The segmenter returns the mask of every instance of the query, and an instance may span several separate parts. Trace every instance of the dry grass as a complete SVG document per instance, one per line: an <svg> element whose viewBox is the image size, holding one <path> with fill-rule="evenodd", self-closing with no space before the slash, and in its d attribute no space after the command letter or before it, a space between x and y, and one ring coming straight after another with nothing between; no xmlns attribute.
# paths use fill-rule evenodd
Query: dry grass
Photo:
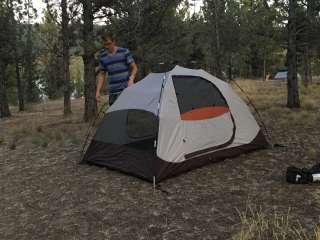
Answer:
<svg viewBox="0 0 320 240"><path fill-rule="evenodd" d="M70 144L79 145L82 143L84 136L84 130L88 128L88 124L84 123L81 119L82 117L78 107L82 102L78 100L73 103L76 105L74 109L75 111L73 115L66 117L62 116L61 105L61 101L57 101L42 103L43 104L29 106L28 111L24 115L23 120L18 116L13 118L9 123L5 131L8 138L1 144L7 144L8 147L13 150L20 146L23 147L37 147L39 146L45 148L49 146L51 147L59 147Z"/></svg>
<svg viewBox="0 0 320 240"><path fill-rule="evenodd" d="M245 211L243 212L238 211L239 216L241 221L241 227L240 232L233 236L233 240L267 240L271 239L276 240L286 240L290 239L299 240L319 240L319 226L315 226L315 228L313 236L309 236L306 231L302 226L300 220L291 215L290 209L285 213L280 213L276 211L278 210L273 210L273 213L268 214L269 211L264 210L260 207L248 205Z"/></svg>
<svg viewBox="0 0 320 240"><path fill-rule="evenodd" d="M287 90L285 82L268 82L247 80L237 81L237 82L246 93L246 95L233 84L234 88L248 104L247 95L249 97L259 110L266 121L267 125L273 125L275 124L282 128L288 128L291 126L298 126L309 127L320 121L320 114L315 114L315 112L320 112L320 83L316 82L307 88L302 85L300 87L300 95L301 109L288 109L286 106L286 98Z"/></svg>
<svg viewBox="0 0 320 240"><path fill-rule="evenodd" d="M249 80L241 80L237 82L240 86L254 101L261 110L267 109L263 107L267 106L282 107L286 106L287 87L285 82L276 82L274 81L268 82ZM320 88L320 82L316 81L307 88L300 84L300 97L301 105L304 110L311 110L320 109L318 102L319 102ZM234 84L231 83L232 85L237 92L245 99L244 93Z"/></svg>
<svg viewBox="0 0 320 240"><path fill-rule="evenodd" d="M79 128L79 122L71 122L67 124L63 122L59 123L54 127L43 124L36 122L24 122L26 123L21 123L19 127L9 130L10 137L9 141L9 145L11 148L15 148L11 146L17 146L21 145L26 146L30 146L30 144L37 146L47 147L48 145L55 146L60 146L66 144L79 144L83 138L83 130Z"/></svg>

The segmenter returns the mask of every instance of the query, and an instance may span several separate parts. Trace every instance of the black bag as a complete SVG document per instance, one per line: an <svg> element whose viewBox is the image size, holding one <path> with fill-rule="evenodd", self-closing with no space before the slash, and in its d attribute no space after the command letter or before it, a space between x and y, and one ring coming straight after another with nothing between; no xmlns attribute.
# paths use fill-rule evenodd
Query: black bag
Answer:
<svg viewBox="0 0 320 240"><path fill-rule="evenodd" d="M291 166L287 168L286 177L286 179L288 183L299 184L303 184L312 183L313 181L313 177L311 171L305 168L300 169L296 167L292 166Z"/></svg>

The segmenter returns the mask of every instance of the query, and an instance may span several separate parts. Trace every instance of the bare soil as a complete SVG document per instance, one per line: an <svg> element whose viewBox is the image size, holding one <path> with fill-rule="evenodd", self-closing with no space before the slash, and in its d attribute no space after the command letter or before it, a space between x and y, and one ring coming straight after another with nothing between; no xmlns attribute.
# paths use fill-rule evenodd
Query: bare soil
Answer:
<svg viewBox="0 0 320 240"><path fill-rule="evenodd" d="M255 83L255 88L245 88L252 95L270 132L274 142L287 146L258 151L209 165L164 181L155 191L151 184L137 178L104 168L79 164L81 146L89 124L82 122L83 100L72 100L73 115L63 118L62 100L48 102L32 106L25 113L18 113L16 108L12 107L13 118L0 120L0 239L10 240L15 239L120 239L231 239L238 234L243 223L239 215L251 206L271 216L277 214L285 216L289 214L293 224L299 223L308 236L313 239L315 229L320 223L320 184L302 185L289 185L285 180L285 171L288 166L309 167L320 161L320 140L319 115L320 97L314 97L315 105L305 113L306 117L297 118L302 110L285 110L285 97L269 98L259 102L260 92L267 94L279 87L271 83ZM290 111L293 119L288 118L281 111ZM278 110L270 111L271 106L276 106ZM302 119L310 119L314 120L308 123Z"/></svg>

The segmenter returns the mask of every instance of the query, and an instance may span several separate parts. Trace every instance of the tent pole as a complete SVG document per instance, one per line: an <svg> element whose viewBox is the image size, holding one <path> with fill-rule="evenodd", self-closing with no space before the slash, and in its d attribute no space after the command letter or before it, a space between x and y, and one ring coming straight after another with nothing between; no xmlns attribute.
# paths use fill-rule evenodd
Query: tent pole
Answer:
<svg viewBox="0 0 320 240"><path fill-rule="evenodd" d="M155 176L153 176L153 188L155 194L156 183L155 182Z"/></svg>

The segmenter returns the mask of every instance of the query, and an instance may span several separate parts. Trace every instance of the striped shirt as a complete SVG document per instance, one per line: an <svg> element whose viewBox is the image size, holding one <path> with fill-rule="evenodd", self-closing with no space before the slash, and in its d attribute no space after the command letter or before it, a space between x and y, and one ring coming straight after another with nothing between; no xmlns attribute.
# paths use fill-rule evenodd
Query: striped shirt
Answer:
<svg viewBox="0 0 320 240"><path fill-rule="evenodd" d="M108 79L109 83L110 93L120 92L128 86L129 74L129 67L132 62L134 62L133 56L129 50L125 48L118 47L115 54L111 54L105 49L101 50L99 58L100 64L100 69L108 73Z"/></svg>

